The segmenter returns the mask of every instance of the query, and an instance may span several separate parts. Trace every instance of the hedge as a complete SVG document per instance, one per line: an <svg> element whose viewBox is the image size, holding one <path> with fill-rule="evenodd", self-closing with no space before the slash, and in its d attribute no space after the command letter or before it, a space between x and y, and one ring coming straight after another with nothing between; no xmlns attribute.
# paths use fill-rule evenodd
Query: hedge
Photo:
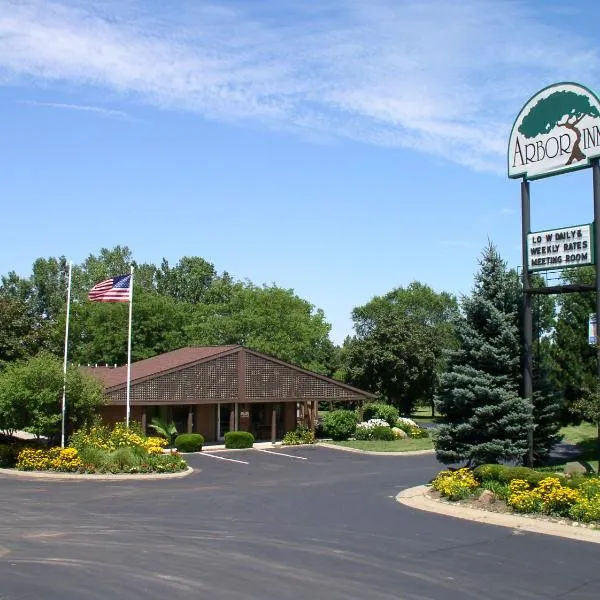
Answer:
<svg viewBox="0 0 600 600"><path fill-rule="evenodd" d="M568 479L561 475L542 472L523 466L509 466L497 464L485 464L477 467L473 470L474 475L482 482L489 481L496 481L505 484L509 484L512 480L517 479L526 481L533 486L537 486L541 480L550 476L555 477L560 481L561 485L569 487L578 487L578 478Z"/></svg>
<svg viewBox="0 0 600 600"><path fill-rule="evenodd" d="M174 444L178 451L183 452L196 452L201 451L204 443L204 438L201 434L197 434L191 433L192 434L185 433L187 434L182 434L176 437Z"/></svg>
<svg viewBox="0 0 600 600"><path fill-rule="evenodd" d="M228 449L237 449L252 448L254 441L254 437L251 433L242 431L232 431L225 433L224 439L225 441L225 447Z"/></svg>

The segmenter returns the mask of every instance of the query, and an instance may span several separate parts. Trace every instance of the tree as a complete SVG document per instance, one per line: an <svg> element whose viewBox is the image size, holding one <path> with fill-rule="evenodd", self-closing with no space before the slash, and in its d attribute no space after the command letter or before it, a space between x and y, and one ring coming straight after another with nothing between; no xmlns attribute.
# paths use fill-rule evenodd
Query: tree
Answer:
<svg viewBox="0 0 600 600"><path fill-rule="evenodd" d="M73 305L71 318L72 360L84 364L125 364L127 360L128 316L128 303L94 303L86 301ZM159 296L139 289L134 284L132 343L132 360L140 360L185 346L187 342L185 328L190 307L171 298Z"/></svg>
<svg viewBox="0 0 600 600"><path fill-rule="evenodd" d="M345 377L348 381L384 395L390 400L398 403L405 414L409 413L416 401L432 402L438 375L443 371L445 363L445 350L457 347L453 322L457 314L458 306L456 299L446 292L437 293L427 285L414 281L406 288L399 287L382 296L376 296L365 305L357 307L351 312L356 334L345 342L343 353Z"/></svg>
<svg viewBox="0 0 600 600"><path fill-rule="evenodd" d="M596 348L588 343L587 333L589 316L595 312L595 292L563 294L559 297L558 304L559 308L552 340L551 350L552 366L551 378L564 400L565 407L568 411L582 397L583 391L593 389L596 381ZM595 274L593 267L579 267L580 268L565 271L562 276L566 282L572 284L594 284Z"/></svg>
<svg viewBox="0 0 600 600"><path fill-rule="evenodd" d="M538 101L523 119L518 131L527 138L532 138L547 133L555 127L563 127L573 132L576 137L566 166L586 158L580 147L581 139L581 133L577 126L585 116L600 117L600 114L596 107L591 105L588 97L571 91L557 91Z"/></svg>
<svg viewBox="0 0 600 600"><path fill-rule="evenodd" d="M8 363L33 356L41 349L50 345L50 332L46 323L40 323L28 312L27 305L22 301L16 298L5 298L0 295L0 370Z"/></svg>
<svg viewBox="0 0 600 600"><path fill-rule="evenodd" d="M379 395L398 407L403 414L407 415L411 413L417 400L433 396L437 379L436 369L441 349L435 336L435 331L411 319L397 315L379 315L367 335L354 337L346 341L344 349L347 372L346 377L349 382Z"/></svg>
<svg viewBox="0 0 600 600"><path fill-rule="evenodd" d="M63 381L63 369L61 361L50 354L43 353L25 362L10 363L0 375L0 430L7 432L18 430L27 430L39 436L57 437L61 430L61 416ZM98 380L82 372L78 367L70 366L67 373L67 425L70 430L90 424L99 409L104 403L101 384Z"/></svg>
<svg viewBox="0 0 600 600"><path fill-rule="evenodd" d="M196 305L192 311L190 325L186 328L189 343L204 345L239 344L320 373L328 373L328 363L333 352L333 346L328 337L331 326L326 322L324 312L296 295L293 290L280 288L274 285L260 287L250 283L238 283L231 288L231 296L222 303Z"/></svg>
<svg viewBox="0 0 600 600"><path fill-rule="evenodd" d="M597 434L596 439L596 457L599 462L598 467L598 473L600 473L600 384L596 379L591 388L582 390L580 398L575 401L572 408L575 413L596 425Z"/></svg>
<svg viewBox="0 0 600 600"><path fill-rule="evenodd" d="M211 287L217 276L214 266L202 258L198 257L182 257L175 267L170 267L167 260L163 258L162 264L156 275L158 294L166 295L181 301L193 304L205 301Z"/></svg>
<svg viewBox="0 0 600 600"><path fill-rule="evenodd" d="M472 295L461 300L462 314L457 323L457 333L461 348L450 353L448 370L441 378L436 407L446 418L446 423L439 428L436 440L436 457L444 463L466 462L472 464L503 461L520 461L528 449L528 431L532 425L532 405L518 395L519 385L520 345L519 332L516 324L518 317L516 298L518 286L515 273L507 269L491 242L483 252Z"/></svg>

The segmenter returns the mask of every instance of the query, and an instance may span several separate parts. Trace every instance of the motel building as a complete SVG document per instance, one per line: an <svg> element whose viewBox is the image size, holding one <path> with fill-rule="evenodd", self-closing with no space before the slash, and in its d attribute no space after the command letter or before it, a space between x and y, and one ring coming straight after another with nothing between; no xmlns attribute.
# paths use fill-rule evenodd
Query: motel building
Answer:
<svg viewBox="0 0 600 600"><path fill-rule="evenodd" d="M186 347L131 364L130 410L132 420L138 421L145 430L155 416L175 423L179 433L201 433L207 442L222 441L226 432L238 430L251 432L257 440L278 440L301 424L313 429L316 425L318 402L345 403L349 409L375 397L371 394L332 379L238 345L223 346ZM100 412L105 423L124 421L126 409L127 365L118 368L100 366L89 369L103 383L107 404Z"/></svg>

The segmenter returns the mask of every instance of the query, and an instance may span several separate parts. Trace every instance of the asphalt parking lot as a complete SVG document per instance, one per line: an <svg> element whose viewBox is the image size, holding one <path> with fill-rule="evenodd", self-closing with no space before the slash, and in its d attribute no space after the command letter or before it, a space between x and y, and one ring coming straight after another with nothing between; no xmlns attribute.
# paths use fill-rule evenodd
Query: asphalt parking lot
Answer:
<svg viewBox="0 0 600 600"><path fill-rule="evenodd" d="M267 451L252 450L187 456L196 473L180 480L111 482L26 480L0 476L0 599L164 599L333 600L364 599L377 600L554 599L597 599L600 590L599 545L513 531L414 510L397 503L393 498L402 489L426 482L439 467L432 456L388 457L361 455L314 447Z"/></svg>

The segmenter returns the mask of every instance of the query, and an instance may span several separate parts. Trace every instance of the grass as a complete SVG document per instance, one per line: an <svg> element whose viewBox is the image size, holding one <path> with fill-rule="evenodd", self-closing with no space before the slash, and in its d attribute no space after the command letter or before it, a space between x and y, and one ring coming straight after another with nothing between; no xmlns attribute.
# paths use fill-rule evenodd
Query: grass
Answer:
<svg viewBox="0 0 600 600"><path fill-rule="evenodd" d="M597 430L594 424L587 422L582 422L578 425L571 425L561 428L560 433L563 437L563 442L573 444L578 448L580 453L577 458L566 460L561 460L551 459L548 465L544 467L538 468L538 470L559 472L563 470L567 462L579 462L590 471L598 472L599 465L597 451Z"/></svg>
<svg viewBox="0 0 600 600"><path fill-rule="evenodd" d="M327 443L366 451L387 452L402 452L422 450L428 450L433 448L432 440L428 438L414 439L403 439L391 441L363 440L334 441Z"/></svg>
<svg viewBox="0 0 600 600"><path fill-rule="evenodd" d="M564 442L575 444L579 444L582 442L586 442L591 439L596 439L597 434L597 430L594 424L587 422L582 422L578 426L571 425L561 428L560 433L563 437Z"/></svg>

